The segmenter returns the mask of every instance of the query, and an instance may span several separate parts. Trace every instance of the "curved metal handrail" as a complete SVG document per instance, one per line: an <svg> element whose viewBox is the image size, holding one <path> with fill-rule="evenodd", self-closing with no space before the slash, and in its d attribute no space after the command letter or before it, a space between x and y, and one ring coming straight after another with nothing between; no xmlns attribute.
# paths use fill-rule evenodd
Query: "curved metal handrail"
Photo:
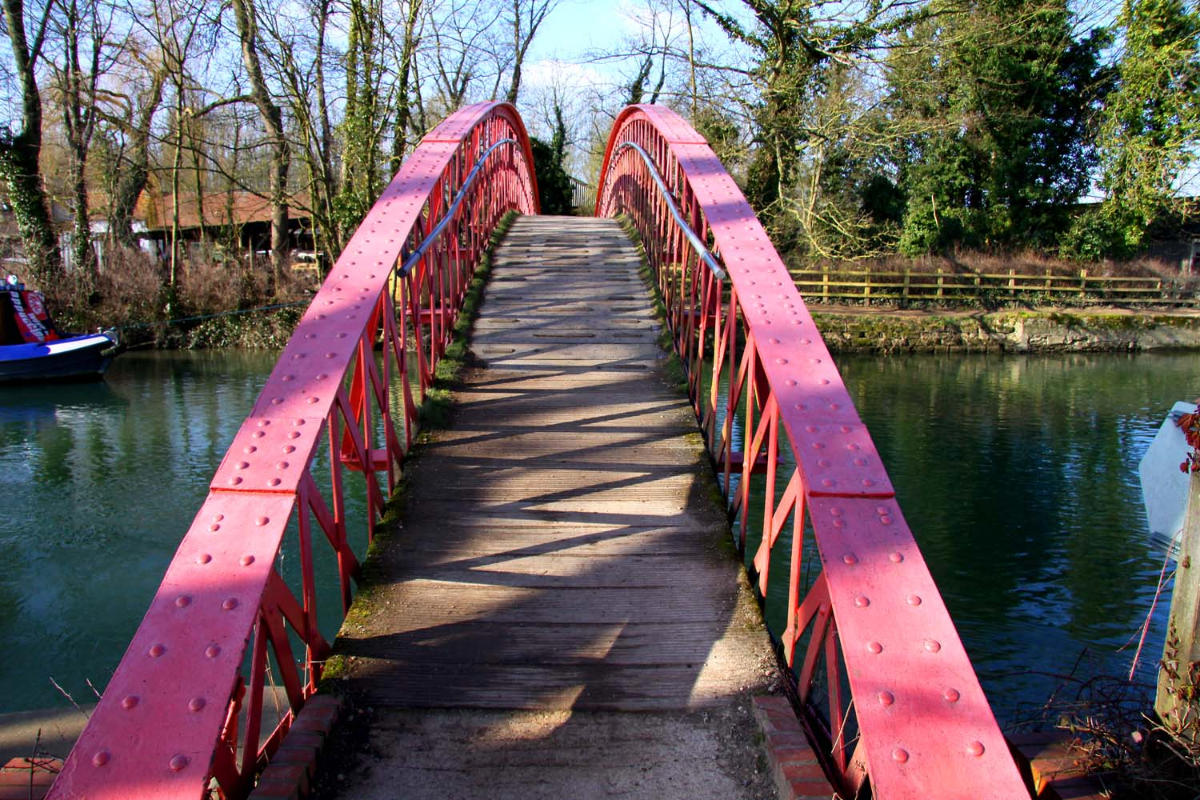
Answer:
<svg viewBox="0 0 1200 800"><path fill-rule="evenodd" d="M1028 798L1027 792L940 595L898 505L887 473L806 305L754 212L702 136L667 107L641 105L625 108L614 122L600 175L596 212L600 216L627 215L650 246L645 251L657 278L676 349L683 361L694 408L721 478L760 596L766 595L778 544L788 562L786 627L773 632L814 738L823 740L826 769L849 797L869 780L875 798ZM634 145L655 158L670 197L679 199L680 215L663 206L656 191L620 153ZM684 252L683 240L710 241L728 271L728 281L718 280ZM811 555L822 570L808 587L802 582ZM809 528L816 543L804 544Z"/></svg>
<svg viewBox="0 0 1200 800"><path fill-rule="evenodd" d="M650 154L640 146L632 142L623 142L616 152L615 156L628 149L632 150L640 156L666 205L669 212L694 251L705 263L718 279L724 280L728 275L707 247L700 239L684 219L677 203L668 188Z"/></svg>
<svg viewBox="0 0 1200 800"><path fill-rule="evenodd" d="M427 251L440 236L457 212L464 198L468 194L489 156L503 145L519 143L516 139L509 137L496 142L481 154L464 180L462 186L435 227L404 261L402 266L396 271L398 276L405 276L416 266Z"/></svg>
<svg viewBox="0 0 1200 800"><path fill-rule="evenodd" d="M51 799L134 800L140 798L194 800L215 790L224 798L244 798L252 789L259 769L286 742L292 720L316 688L329 647L317 623L314 539L326 539L332 548L343 611L349 606L364 544L347 528L346 471L359 474L366 497L364 536L367 542L415 438L420 408L476 265L498 221L508 212L537 213L538 205L531 150L523 122L512 105L486 102L458 110L422 140L369 211L306 310L212 480L208 496L183 539L136 634L48 795ZM466 182L466 165L488 142L513 141L511 158L486 160L468 192L442 214L445 199ZM293 588L275 566L285 536L297 537L299 585ZM278 720L264 712L268 672L283 685L288 711ZM402 251L420 239L425 268L393 276Z"/></svg>

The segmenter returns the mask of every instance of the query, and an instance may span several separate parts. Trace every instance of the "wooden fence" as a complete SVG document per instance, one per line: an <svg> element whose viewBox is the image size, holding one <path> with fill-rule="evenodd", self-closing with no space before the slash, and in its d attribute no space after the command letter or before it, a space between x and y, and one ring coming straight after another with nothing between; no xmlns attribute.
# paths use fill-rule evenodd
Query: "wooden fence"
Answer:
<svg viewBox="0 0 1200 800"><path fill-rule="evenodd" d="M1173 280L1150 277L1105 277L1089 275L1086 269L1074 274L1021 274L1011 270L1007 274L957 273L939 269L935 272L854 270L823 270L790 270L798 289L807 299L825 301L889 302L903 306L914 303L945 304L987 304L1003 302L1044 303L1063 303L1071 305L1151 305L1200 306L1200 280L1184 278Z"/></svg>

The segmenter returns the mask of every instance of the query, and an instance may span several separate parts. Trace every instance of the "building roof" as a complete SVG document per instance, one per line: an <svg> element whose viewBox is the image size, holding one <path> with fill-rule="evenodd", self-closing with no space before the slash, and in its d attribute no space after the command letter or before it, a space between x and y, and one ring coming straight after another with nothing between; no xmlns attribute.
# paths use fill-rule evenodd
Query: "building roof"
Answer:
<svg viewBox="0 0 1200 800"><path fill-rule="evenodd" d="M220 227L231 224L240 225L259 222L269 222L271 218L271 204L269 199L248 191L235 190L231 192L219 192L203 195L203 217L205 227ZM145 221L148 230L162 230L170 227L173 213L173 203L171 194L153 194L144 191L136 206L134 217ZM181 229L200 228L200 205L195 194L181 194L179 196L179 223ZM306 191L293 196L289 204L289 215L307 219L310 215L308 210L309 200Z"/></svg>

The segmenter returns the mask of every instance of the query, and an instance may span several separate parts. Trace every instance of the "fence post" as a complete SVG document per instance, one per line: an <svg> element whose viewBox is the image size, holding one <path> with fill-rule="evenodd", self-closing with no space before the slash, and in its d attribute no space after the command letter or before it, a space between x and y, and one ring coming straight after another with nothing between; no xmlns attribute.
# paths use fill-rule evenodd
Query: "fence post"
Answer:
<svg viewBox="0 0 1200 800"><path fill-rule="evenodd" d="M1086 294L1086 288L1088 272L1086 268L1080 269L1080 290L1081 300Z"/></svg>
<svg viewBox="0 0 1200 800"><path fill-rule="evenodd" d="M973 276L974 296L974 301L977 303L981 301L981 294L980 290L981 286L981 280L979 274L977 273Z"/></svg>
<svg viewBox="0 0 1200 800"><path fill-rule="evenodd" d="M823 300L828 300L829 292L829 271L828 266L822 266L822 296Z"/></svg>
<svg viewBox="0 0 1200 800"><path fill-rule="evenodd" d="M1045 272L1045 289L1048 293L1051 289L1051 271L1048 267Z"/></svg>
<svg viewBox="0 0 1200 800"><path fill-rule="evenodd" d="M864 303L869 306L871 290L871 281L872 277L869 267L866 272L864 283L863 292Z"/></svg>
<svg viewBox="0 0 1200 800"><path fill-rule="evenodd" d="M940 266L937 271L937 286L936 297L940 299L943 297L943 288L944 282L943 271Z"/></svg>
<svg viewBox="0 0 1200 800"><path fill-rule="evenodd" d="M902 294L902 306L907 307L909 299L909 294L911 270L911 267L905 267Z"/></svg>
<svg viewBox="0 0 1200 800"><path fill-rule="evenodd" d="M1183 526L1163 657L1158 674L1155 710L1168 730L1185 738L1193 744L1200 733L1197 729L1195 688L1200 681L1200 472L1192 472L1188 505Z"/></svg>

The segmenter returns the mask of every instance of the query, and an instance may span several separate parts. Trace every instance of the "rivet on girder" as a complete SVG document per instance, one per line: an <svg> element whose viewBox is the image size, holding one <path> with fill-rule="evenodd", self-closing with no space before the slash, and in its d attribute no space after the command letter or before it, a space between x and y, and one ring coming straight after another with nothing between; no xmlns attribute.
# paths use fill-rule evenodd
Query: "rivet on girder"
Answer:
<svg viewBox="0 0 1200 800"><path fill-rule="evenodd" d="M239 563L243 566L248 566L252 565L255 561L255 557L250 554L242 556Z"/></svg>
<svg viewBox="0 0 1200 800"><path fill-rule="evenodd" d="M918 606L922 604L922 599L919 595L915 594L910 594L906 599L907 603L912 606Z"/></svg>
<svg viewBox="0 0 1200 800"><path fill-rule="evenodd" d="M169 766L171 770L177 772L181 771L187 767L189 763L188 757L182 754L177 754L170 759Z"/></svg>
<svg viewBox="0 0 1200 800"><path fill-rule="evenodd" d="M159 644L155 644L149 648L148 655L153 658L161 657L166 651L165 645Z"/></svg>
<svg viewBox="0 0 1200 800"><path fill-rule="evenodd" d="M981 756L985 753L985 748L981 741L972 741L967 746L967 754L977 757Z"/></svg>
<svg viewBox="0 0 1200 800"><path fill-rule="evenodd" d="M893 760L899 763L905 763L909 759L909 755L907 751L901 748L895 748L892 752L892 756Z"/></svg>
<svg viewBox="0 0 1200 800"><path fill-rule="evenodd" d="M254 438L259 439L263 438L266 434L260 430L258 431L254 431L252 435Z"/></svg>
<svg viewBox="0 0 1200 800"><path fill-rule="evenodd" d="M295 446L291 445L285 445L282 449L284 453L290 454L296 450Z"/></svg>
<svg viewBox="0 0 1200 800"><path fill-rule="evenodd" d="M227 611L231 611L237 608L238 604L238 600L235 598L227 598L222 604L222 608Z"/></svg>
<svg viewBox="0 0 1200 800"><path fill-rule="evenodd" d="M210 532L217 532L221 529L221 525L216 523L212 523L209 527ZM240 481L240 477L238 480Z"/></svg>
<svg viewBox="0 0 1200 800"><path fill-rule="evenodd" d="M928 652L935 653L940 651L941 646L940 642L928 638L924 643L924 647Z"/></svg>
<svg viewBox="0 0 1200 800"><path fill-rule="evenodd" d="M301 434L297 431L289 432L288 437L290 439L296 439L300 438Z"/></svg>
<svg viewBox="0 0 1200 800"><path fill-rule="evenodd" d="M128 695L122 699L121 704L124 709L131 710L139 704L140 698L135 695Z"/></svg>
<svg viewBox="0 0 1200 800"><path fill-rule="evenodd" d="M239 470L244 470L250 467L250 463L246 461L241 461L235 466Z"/></svg>
<svg viewBox="0 0 1200 800"><path fill-rule="evenodd" d="M187 595L179 595L175 601L175 605L179 608L185 608L191 604L191 597Z"/></svg>
<svg viewBox="0 0 1200 800"><path fill-rule="evenodd" d="M205 649L205 656L210 659L215 659L221 652L220 645L212 644Z"/></svg>
<svg viewBox="0 0 1200 800"><path fill-rule="evenodd" d="M843 556L843 562L848 565L853 565L858 563L858 559L856 555L852 553L848 553Z"/></svg>
<svg viewBox="0 0 1200 800"><path fill-rule="evenodd" d="M960 695L959 691L953 688L947 688L943 693L943 697L947 702L954 703L960 699Z"/></svg>
<svg viewBox="0 0 1200 800"><path fill-rule="evenodd" d="M885 707L890 707L895 701L894 695L890 692L885 690L878 693L878 700L880 704Z"/></svg>
<svg viewBox="0 0 1200 800"><path fill-rule="evenodd" d="M868 597L864 595L859 595L854 598L854 603L856 607L863 608L870 606L870 601Z"/></svg>
<svg viewBox="0 0 1200 800"><path fill-rule="evenodd" d="M242 477L237 476L233 476L235 477L230 478L228 482L231 486L235 486L240 485L243 481Z"/></svg>
<svg viewBox="0 0 1200 800"><path fill-rule="evenodd" d="M95 753L92 758L92 764L96 767L102 767L110 761L111 755L107 750L100 750Z"/></svg>
<svg viewBox="0 0 1200 800"><path fill-rule="evenodd" d="M256 525L261 527L267 525L270 521L269 517L261 516L256 519Z"/></svg>
<svg viewBox="0 0 1200 800"><path fill-rule="evenodd" d="M873 654L879 654L883 652L883 647L881 643L876 641L867 642L866 649Z"/></svg>
<svg viewBox="0 0 1200 800"><path fill-rule="evenodd" d="M200 712L206 705L206 700L202 697L194 697L189 701L188 706L189 710L193 712Z"/></svg>
<svg viewBox="0 0 1200 800"><path fill-rule="evenodd" d="M897 551L898 552L892 552L889 556L889 560L895 563L900 563L904 561L904 557L903 554Z"/></svg>
<svg viewBox="0 0 1200 800"><path fill-rule="evenodd" d="M211 554L207 553L203 553L197 556L196 561L199 564L207 564L211 562L212 558Z"/></svg>
<svg viewBox="0 0 1200 800"><path fill-rule="evenodd" d="M282 482L282 480L278 478L272 478L268 481L268 485L272 487L278 487Z"/></svg>
<svg viewBox="0 0 1200 800"><path fill-rule="evenodd" d="M880 524L887 526L891 524L893 520L890 516L882 516L879 518Z"/></svg>

